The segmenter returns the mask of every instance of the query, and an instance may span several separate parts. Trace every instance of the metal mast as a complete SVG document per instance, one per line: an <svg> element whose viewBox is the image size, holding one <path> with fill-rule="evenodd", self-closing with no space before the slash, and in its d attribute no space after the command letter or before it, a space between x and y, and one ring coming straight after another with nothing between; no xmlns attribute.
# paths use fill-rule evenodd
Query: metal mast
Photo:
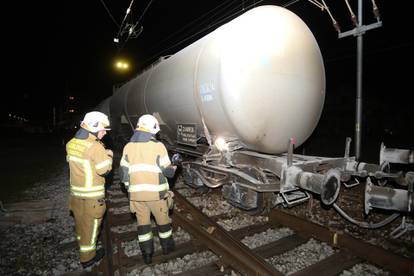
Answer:
<svg viewBox="0 0 414 276"><path fill-rule="evenodd" d="M363 66L363 35L366 31L377 28L382 26L382 22L380 21L378 13L376 13L377 9L373 1L374 9L374 13L376 14L377 22L369 25L362 25L363 13L363 9L362 0L358 0L358 15L357 24L355 28L349 31L340 33L338 34L338 38L343 38L352 35L357 37L357 80L356 103L355 128L355 156L356 160L360 160L361 146L361 141L362 119L362 88Z"/></svg>

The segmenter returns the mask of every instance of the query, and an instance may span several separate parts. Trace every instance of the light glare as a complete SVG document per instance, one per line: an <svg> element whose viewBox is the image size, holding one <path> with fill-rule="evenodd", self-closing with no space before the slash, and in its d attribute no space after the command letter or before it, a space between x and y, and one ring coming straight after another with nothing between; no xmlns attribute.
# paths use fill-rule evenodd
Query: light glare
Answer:
<svg viewBox="0 0 414 276"><path fill-rule="evenodd" d="M219 137L215 140L214 144L219 151L228 151L228 145L225 140L224 138L220 137Z"/></svg>

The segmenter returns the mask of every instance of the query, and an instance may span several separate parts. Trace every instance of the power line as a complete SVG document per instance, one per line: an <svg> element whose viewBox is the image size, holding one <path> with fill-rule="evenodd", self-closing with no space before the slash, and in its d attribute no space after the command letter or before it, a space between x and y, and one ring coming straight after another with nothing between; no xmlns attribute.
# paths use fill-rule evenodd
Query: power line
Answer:
<svg viewBox="0 0 414 276"><path fill-rule="evenodd" d="M142 19L146 12L149 8L153 1L154 0L150 0L150 1L147 5L145 9L141 15L140 17L135 24L136 27L138 24Z"/></svg>
<svg viewBox="0 0 414 276"><path fill-rule="evenodd" d="M156 57L161 55L162 54L183 43L200 34L210 29L214 28L218 25L219 25L228 20L231 18L233 18L259 4L266 0L260 0L246 7L243 8L245 9L240 10L240 7L237 7L231 10L231 14L223 18L222 18L208 26L189 36L180 41L161 51L148 58L145 63L146 63L152 60Z"/></svg>
<svg viewBox="0 0 414 276"><path fill-rule="evenodd" d="M118 28L120 27L116 20L115 20L113 16L106 5L104 1L105 0L100 0L102 4L112 20Z"/></svg>
<svg viewBox="0 0 414 276"><path fill-rule="evenodd" d="M124 29L127 29L128 26L128 34L126 38L118 49L118 53L121 51L126 44L130 38L135 38L139 36L142 32L143 30L143 26L137 30L136 29L136 28L141 21L145 14L149 8L153 1L154 0L150 0L146 7L139 18L136 22L135 24L127 24ZM122 33L118 33L117 38L118 41L114 41L117 43L119 42L119 34L123 35L122 34L125 32L120 32ZM131 8L133 0L132 0L129 10ZM126 16L124 19L125 20Z"/></svg>
<svg viewBox="0 0 414 276"><path fill-rule="evenodd" d="M211 13L224 6L224 5L229 6L234 2L238 1L240 0L226 0L216 7L200 16L196 19L188 23L182 27L177 31L176 31L165 38L156 45L157 46L168 40L190 26L190 25L194 27L194 24L198 21L202 19ZM213 16L217 15L217 13L212 15ZM199 23L196 24L200 24L206 21Z"/></svg>
<svg viewBox="0 0 414 276"><path fill-rule="evenodd" d="M124 17L119 28L118 32L116 36L116 39L119 40L119 37L123 28L124 23L128 16L131 10L132 5L134 1L135 0L131 0L131 1L128 8L127 9Z"/></svg>
<svg viewBox="0 0 414 276"><path fill-rule="evenodd" d="M184 38L178 42L172 45L167 48L160 51L153 55L145 61L145 65L155 58L181 44L202 33L208 30L216 27L224 22L241 14L261 3L266 0L258 0L260 1L255 1L251 4L247 6L242 6L240 10L240 5L230 10L230 14L224 16L224 17L220 18L215 22L188 36ZM200 19L226 4L230 7L232 3L237 1L232 1L228 4L229 0L227 0L212 10L203 15L195 20L189 23L176 32L165 39L163 41L167 40L174 35L178 33L194 22L200 20ZM291 0L280 6L287 7L300 1L301 0ZM207 21L205 19L202 23ZM162 42L158 44L157 45L161 44Z"/></svg>

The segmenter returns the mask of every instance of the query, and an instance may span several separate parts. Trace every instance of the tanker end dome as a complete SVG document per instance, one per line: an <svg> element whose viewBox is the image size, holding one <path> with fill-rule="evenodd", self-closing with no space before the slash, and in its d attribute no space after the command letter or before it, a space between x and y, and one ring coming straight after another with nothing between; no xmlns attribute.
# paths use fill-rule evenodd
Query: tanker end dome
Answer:
<svg viewBox="0 0 414 276"><path fill-rule="evenodd" d="M289 139L293 137L297 142L297 146L301 145L313 132L319 120L323 107L325 95L325 71L321 53L318 45L312 33L307 26L297 15L286 9L275 6L261 6L247 12L239 17L217 29L214 33L218 42L221 53L220 90L222 106L239 139L250 149L262 152L275 154L287 151Z"/></svg>

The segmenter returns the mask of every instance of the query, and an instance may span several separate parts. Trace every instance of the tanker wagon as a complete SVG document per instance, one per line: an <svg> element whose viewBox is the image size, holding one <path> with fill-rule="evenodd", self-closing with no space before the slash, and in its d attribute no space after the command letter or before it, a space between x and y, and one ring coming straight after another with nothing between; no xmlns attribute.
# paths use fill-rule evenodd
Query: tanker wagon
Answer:
<svg viewBox="0 0 414 276"><path fill-rule="evenodd" d="M159 120L161 131L158 138L163 141L171 153L180 153L186 158L182 165L185 182L192 187L221 188L224 198L233 205L252 213L259 213L278 204L290 207L308 200L311 194L316 194L325 205L333 205L339 194L341 183L348 183L355 177L399 178L408 185L406 179L383 170L384 166L359 162L349 155L350 139L346 143L345 157L335 158L293 154L293 149L306 141L318 124L325 98L325 72L321 52L313 34L307 26L297 15L282 7L266 5L251 9L168 58L161 58L115 91L113 95L101 103L99 108L110 116L113 138L122 145L128 140L140 116L144 114L152 114ZM397 199L392 194L386 205L366 203L372 207L408 211L413 193L403 190ZM373 202L382 192L371 188L369 196ZM392 156L393 150L383 148Z"/></svg>

